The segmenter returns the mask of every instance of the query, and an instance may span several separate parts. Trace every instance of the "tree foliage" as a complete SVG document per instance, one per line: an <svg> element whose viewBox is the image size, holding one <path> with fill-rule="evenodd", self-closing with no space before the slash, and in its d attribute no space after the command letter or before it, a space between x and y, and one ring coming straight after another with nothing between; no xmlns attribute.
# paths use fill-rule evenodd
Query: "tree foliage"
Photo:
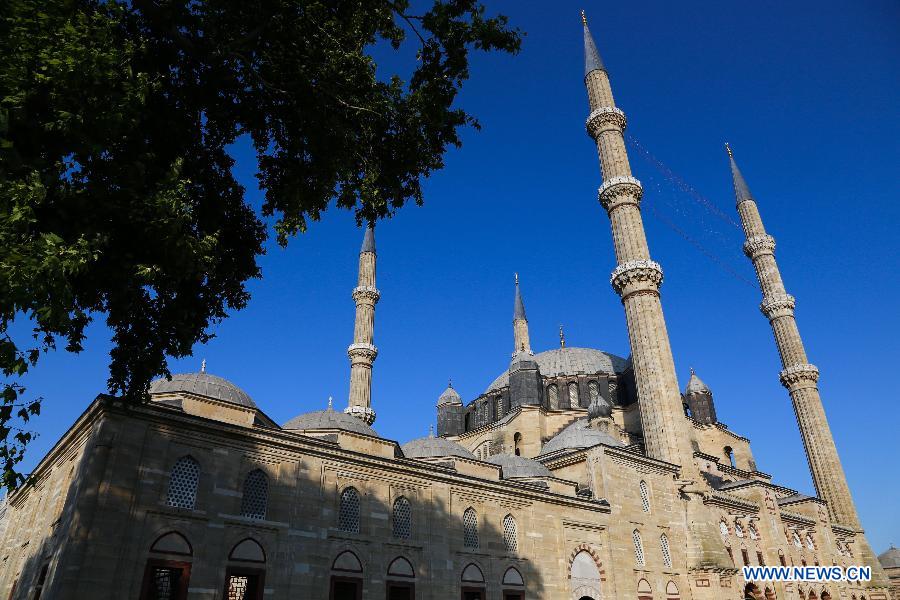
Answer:
<svg viewBox="0 0 900 600"><path fill-rule="evenodd" d="M260 276L257 261L267 234L260 217L274 216L277 239L283 245L331 205L353 210L359 223L386 218L409 201L422 202L421 179L442 166L446 148L460 145L459 128L478 123L453 103L468 75L471 50L517 52L521 38L503 16L490 16L476 0L428 0L415 14L408 1L364 0L6 0L0 20L0 212L0 367L5 375L0 406L0 460L3 486L14 487L23 480L15 468L33 434L23 428L40 409L40 399L29 398L19 379L59 342L72 353L81 350L87 324L102 315L113 335L108 388L128 403L144 402L151 378L167 372L167 358L189 355L194 344L209 340L211 325L247 304L246 280ZM231 171L230 145L245 134L251 140L258 159L258 179L266 195L260 216L249 205ZM405 75L381 76L371 54L392 49L402 58L406 40L416 48ZM16 320L28 322L34 338L14 339L12 326Z"/></svg>

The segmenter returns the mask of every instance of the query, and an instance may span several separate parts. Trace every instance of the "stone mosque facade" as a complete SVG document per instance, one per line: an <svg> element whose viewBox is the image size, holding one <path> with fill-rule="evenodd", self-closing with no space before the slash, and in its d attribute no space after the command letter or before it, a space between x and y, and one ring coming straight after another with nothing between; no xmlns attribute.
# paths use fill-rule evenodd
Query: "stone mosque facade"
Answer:
<svg viewBox="0 0 900 600"><path fill-rule="evenodd" d="M126 408L115 397L98 396L33 471L25 485L8 496L0 522L0 597L9 599L262 600L413 600L889 600L891 587L862 530L819 397L817 369L808 361L794 317L795 299L787 294L756 201L728 149L737 207L746 236L744 250L756 270L763 294L761 310L771 325L782 362L780 376L794 406L817 495L810 498L778 483L754 461L749 440L717 419L713 392L693 371L684 389L679 389L661 303L662 267L651 259L640 210L642 188L631 172L623 138L627 118L614 102L609 76L585 22L585 82L589 104L586 128L598 151L603 179L598 198L611 223L617 263L610 280L624 307L632 356L566 346L540 351L531 348L525 304L515 281L512 362L479 396L466 403L451 386L437 399L437 434L401 444L377 435L370 387L375 359L376 253L374 229L366 229L359 262L348 408L306 412L279 426L241 388L204 371L154 381L147 405ZM859 565L872 567L871 583L747 583L740 574L742 565ZM894 551L884 555L892 573L900 563Z"/></svg>

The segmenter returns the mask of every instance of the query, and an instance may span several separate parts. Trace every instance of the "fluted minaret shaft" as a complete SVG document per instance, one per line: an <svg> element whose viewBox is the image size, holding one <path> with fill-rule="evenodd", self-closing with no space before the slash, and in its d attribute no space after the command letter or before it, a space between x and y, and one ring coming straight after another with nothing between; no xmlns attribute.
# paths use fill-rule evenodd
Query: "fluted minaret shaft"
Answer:
<svg viewBox="0 0 900 600"><path fill-rule="evenodd" d="M531 352L528 323L519 287L518 277L516 273L515 282L514 315L513 323L514 337L514 352L524 351Z"/></svg>
<svg viewBox="0 0 900 600"><path fill-rule="evenodd" d="M370 425L375 421L376 414L371 407L372 366L377 354L377 348L373 345L375 306L381 296L376 287L376 253L373 227L369 227L366 231L359 257L359 269L357 286L353 291L352 296L356 305L355 323L353 343L347 348L351 364L350 390L348 407L345 412L361 419Z"/></svg>
<svg viewBox="0 0 900 600"><path fill-rule="evenodd" d="M783 367L780 376L781 382L789 391L806 453L814 485L820 498L826 501L833 521L850 527L859 528L859 520L826 417L817 386L818 369L808 361L794 315L795 299L786 292L774 254L775 240L766 232L756 203L728 147L738 211L746 238L744 252L752 262L758 278L763 297L760 309L770 322Z"/></svg>
<svg viewBox="0 0 900 600"><path fill-rule="evenodd" d="M624 113L615 106L608 75L585 22L584 28L586 63L585 83L591 111L586 124L588 132L597 144L603 178L598 198L609 215L618 267L612 272L611 282L616 292L621 296L625 311L631 346L645 446L648 456L682 465L691 464L693 456L671 349L661 304L659 290L663 277L661 266L651 260L640 210L642 188L640 182L632 176L623 136L626 120Z"/></svg>

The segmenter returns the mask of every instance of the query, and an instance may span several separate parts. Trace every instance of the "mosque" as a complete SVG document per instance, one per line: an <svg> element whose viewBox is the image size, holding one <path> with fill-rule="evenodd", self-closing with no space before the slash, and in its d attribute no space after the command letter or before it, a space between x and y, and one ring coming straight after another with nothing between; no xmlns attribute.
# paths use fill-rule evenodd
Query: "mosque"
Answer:
<svg viewBox="0 0 900 600"><path fill-rule="evenodd" d="M641 216L642 185L632 174L623 137L627 117L614 103L610 79L585 21L585 84L590 108L585 128L598 149L603 179L597 198L611 224L617 265L609 280L624 307L631 348L630 357L565 345L547 350L531 349L525 305L517 280L514 295L512 357L508 368L468 402L449 386L437 400L437 433L402 444L377 435L370 384L375 360L376 250L374 229L366 229L359 259L354 336L348 351L351 364L349 406L305 413L279 425L243 389L205 370L154 381L147 404L134 408L104 394L97 397L35 468L25 485L8 497L0 521L0 597L11 599L261 600L266 599L343 600L610 600L897 600L900 560L895 548L876 559L857 514L817 390L818 369L809 362L794 317L795 299L787 293L758 204L728 149L737 209L746 237L744 251L755 269L762 292L761 310L771 326L782 362L779 376L793 403L817 495L810 497L780 484L754 460L749 439L718 421L713 392L695 372L679 390L661 302L662 267L651 258ZM783 583L743 581L743 565L867 565L873 569L870 582Z"/></svg>

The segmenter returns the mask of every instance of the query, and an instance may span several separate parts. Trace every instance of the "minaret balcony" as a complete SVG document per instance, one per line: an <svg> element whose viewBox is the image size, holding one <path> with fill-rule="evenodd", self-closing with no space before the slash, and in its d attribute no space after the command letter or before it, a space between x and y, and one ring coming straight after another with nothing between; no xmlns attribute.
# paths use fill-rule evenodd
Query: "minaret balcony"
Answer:
<svg viewBox="0 0 900 600"><path fill-rule="evenodd" d="M608 211L626 204L631 204L638 206L642 197L643 189L640 181L634 177L628 176L616 176L604 181L598 190L598 199L602 206Z"/></svg>
<svg viewBox="0 0 900 600"><path fill-rule="evenodd" d="M747 238L743 246L743 251L749 258L754 259L759 256L767 254L774 254L774 250L776 246L774 238L769 235L758 235Z"/></svg>
<svg viewBox="0 0 900 600"><path fill-rule="evenodd" d="M772 320L780 317L793 315L795 306L795 298L788 294L777 294L765 298L760 305L760 310L768 319Z"/></svg>
<svg viewBox="0 0 900 600"><path fill-rule="evenodd" d="M357 406L348 406L343 412L360 419L370 426L376 421L376 414L374 410L369 407Z"/></svg>
<svg viewBox="0 0 900 600"><path fill-rule="evenodd" d="M377 288L369 286L359 286L353 289L352 294L353 300L358 303L361 301L367 301L373 304L377 303L380 298L380 293Z"/></svg>
<svg viewBox="0 0 900 600"><path fill-rule="evenodd" d="M603 132L613 129L619 131L624 131L627 121L626 117L623 111L615 107L601 107L591 112L586 121L586 128L589 135L595 139Z"/></svg>
<svg viewBox="0 0 900 600"><path fill-rule="evenodd" d="M815 365L809 364L797 364L785 368L780 373L779 378L783 386L790 388L800 383L807 382L816 383L819 377L819 370Z"/></svg>
<svg viewBox="0 0 900 600"><path fill-rule="evenodd" d="M661 266L654 261L648 259L626 262L621 264L611 273L610 282L615 291L622 296L641 290L657 291L663 280L663 272Z"/></svg>
<svg viewBox="0 0 900 600"><path fill-rule="evenodd" d="M352 365L363 364L369 365L376 359L378 352L377 348L374 345L366 343L354 343L349 346L347 351Z"/></svg>

